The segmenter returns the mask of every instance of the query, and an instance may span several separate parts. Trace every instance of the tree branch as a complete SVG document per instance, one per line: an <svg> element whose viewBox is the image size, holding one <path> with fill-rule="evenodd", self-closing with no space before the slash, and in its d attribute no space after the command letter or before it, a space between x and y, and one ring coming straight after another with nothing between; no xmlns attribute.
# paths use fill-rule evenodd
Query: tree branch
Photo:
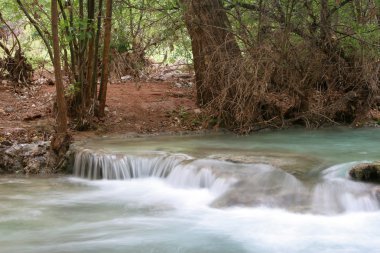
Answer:
<svg viewBox="0 0 380 253"><path fill-rule="evenodd" d="M0 40L0 48L2 48L7 55L7 56L11 57L11 54L9 50L6 46L7 45L4 45Z"/></svg>
<svg viewBox="0 0 380 253"><path fill-rule="evenodd" d="M10 31L14 37L20 50L21 50L21 45L19 40L17 36L13 30L4 19L1 12L0 13L0 22L1 20ZM13 47L11 51L13 51L14 47Z"/></svg>
<svg viewBox="0 0 380 253"><path fill-rule="evenodd" d="M285 26L285 22L286 22L285 18L282 16L278 16L269 10L264 8L260 8L259 6L252 4L242 3L238 2L233 4L232 3L228 6L225 7L230 10L234 8L239 7L250 10L253 10L261 13L265 16L270 18L275 21L277 21L280 25ZM308 39L310 39L310 36L305 33L305 32L291 24L288 25L288 26L290 30L291 31L296 34L303 38Z"/></svg>
<svg viewBox="0 0 380 253"><path fill-rule="evenodd" d="M354 0L346 0L342 1L339 5L336 6L332 9L331 10L329 14L329 16L331 16L336 12L342 8L349 3L350 3Z"/></svg>
<svg viewBox="0 0 380 253"><path fill-rule="evenodd" d="M34 26L44 43L46 47L50 58L53 63L54 59L51 47L48 41L43 32L40 28L37 22L32 18L28 12L25 7L20 0L16 0L20 8L23 12L32 25Z"/></svg>

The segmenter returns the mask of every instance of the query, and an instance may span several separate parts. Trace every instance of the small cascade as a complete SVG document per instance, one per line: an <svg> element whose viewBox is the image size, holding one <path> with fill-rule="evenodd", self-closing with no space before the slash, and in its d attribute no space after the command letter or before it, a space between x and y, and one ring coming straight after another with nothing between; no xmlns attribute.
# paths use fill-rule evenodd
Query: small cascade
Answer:
<svg viewBox="0 0 380 253"><path fill-rule="evenodd" d="M75 176L92 180L100 179L113 180L127 180L152 177L161 178L174 187L183 188L206 188L217 195L221 195L228 190L229 186L236 181L232 178L217 177L209 167L205 166L196 166L192 157L182 154L170 154L162 152L156 152L139 156L119 154L107 154L85 149L76 152L74 167L74 172Z"/></svg>
<svg viewBox="0 0 380 253"><path fill-rule="evenodd" d="M159 177L166 178L172 169L182 162L190 159L190 157L182 154L171 155L163 154L156 154L149 156L132 156L120 154L109 154L91 151L91 150L84 149L76 153L74 167L74 172L75 176L83 178L92 179L125 180L134 178L153 177Z"/></svg>
<svg viewBox="0 0 380 253"><path fill-rule="evenodd" d="M272 166L264 164L240 164L214 159L197 159L184 154L174 154L162 152L150 152L138 155L129 155L117 153L107 153L85 149L77 150L75 159L74 172L77 177L93 180L99 179L114 180L127 180L152 177L161 179L170 185L177 188L206 188L216 197L211 206L218 207L243 206L261 206L291 210L296 212L322 214L333 214L362 211L375 211L380 209L380 190L373 185L356 182L348 179L348 170L356 163L348 163L333 166L321 172L321 177L310 182L303 182L291 174Z"/></svg>

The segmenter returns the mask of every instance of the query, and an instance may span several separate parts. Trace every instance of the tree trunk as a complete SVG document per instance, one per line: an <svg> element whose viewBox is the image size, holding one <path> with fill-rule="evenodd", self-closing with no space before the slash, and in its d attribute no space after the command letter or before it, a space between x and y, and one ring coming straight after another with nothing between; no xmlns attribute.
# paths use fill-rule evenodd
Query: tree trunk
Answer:
<svg viewBox="0 0 380 253"><path fill-rule="evenodd" d="M321 0L320 19L320 39L323 47L329 50L331 49L332 45L331 41L332 37L331 31L332 33L331 24L331 18L329 9L328 4L329 0Z"/></svg>
<svg viewBox="0 0 380 253"><path fill-rule="evenodd" d="M101 20L102 14L103 4L103 0L99 0L98 7L97 25L96 32L95 42L94 61L92 74L91 81L91 91L94 98L96 98L97 90L97 86L98 66L98 58L99 44L101 32L101 24L102 18Z"/></svg>
<svg viewBox="0 0 380 253"><path fill-rule="evenodd" d="M66 36L71 37L73 37L69 41L70 61L70 71L67 73L69 77L69 79L71 83L75 83L77 81L75 77L76 70L75 69L76 65L75 60L76 54L74 50L74 40L73 35L68 26L65 26L65 30ZM58 2L62 16L65 22L69 22L67 15L66 15L64 6L62 2L62 0L58 0ZM70 6L70 10L72 13L71 3L70 1L67 1L68 6Z"/></svg>
<svg viewBox="0 0 380 253"><path fill-rule="evenodd" d="M56 87L56 99L58 112L57 113L56 122L57 126L56 130L56 134L53 139L52 143L52 147L55 153L61 155L63 149L65 153L66 152L68 136L67 129L67 110L66 103L64 95L64 87L62 77L61 66L60 47L59 42L58 19L58 7L57 0L52 0L51 3L52 32L53 42L53 61L55 77Z"/></svg>
<svg viewBox="0 0 380 253"><path fill-rule="evenodd" d="M71 39L72 52L71 59L72 69L75 81L75 83L79 82L79 76L78 72L79 72L77 59L79 58L78 54L79 52L79 48L77 38L76 38L74 33L70 31ZM74 12L73 8L74 8L71 0L67 0L66 3L68 4L69 8L69 21L70 27L74 28Z"/></svg>
<svg viewBox="0 0 380 253"><path fill-rule="evenodd" d="M94 60L94 55L95 33L94 25L95 11L95 1L93 0L88 0L88 30L91 34L91 38L89 39L88 46L87 66L86 79L85 98L86 98L85 105L87 107L90 105L91 101L94 97L93 98L92 87L92 75Z"/></svg>
<svg viewBox="0 0 380 253"><path fill-rule="evenodd" d="M99 105L98 116L103 118L104 114L105 106L106 102L107 86L109 74L109 64L110 46L111 38L112 16L112 0L106 0L106 16L104 24L104 44L102 62L102 67L101 82L98 101L99 99Z"/></svg>
<svg viewBox="0 0 380 253"><path fill-rule="evenodd" d="M217 75L218 71L217 63L224 62L228 63L230 59L242 56L234 35L230 31L230 23L220 0L181 0L183 8L185 23L191 39L194 67L196 76L197 102L200 106L204 106L212 100L220 90L221 84L216 82L208 83L205 82L206 71Z"/></svg>

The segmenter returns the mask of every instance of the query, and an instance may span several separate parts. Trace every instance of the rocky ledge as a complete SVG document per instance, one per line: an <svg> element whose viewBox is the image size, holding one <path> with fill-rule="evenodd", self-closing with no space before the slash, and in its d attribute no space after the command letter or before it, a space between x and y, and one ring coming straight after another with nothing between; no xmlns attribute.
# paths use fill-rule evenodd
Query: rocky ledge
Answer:
<svg viewBox="0 0 380 253"><path fill-rule="evenodd" d="M357 165L350 170L349 175L354 179L359 181L368 182L380 183L380 161L372 163L365 163Z"/></svg>
<svg viewBox="0 0 380 253"><path fill-rule="evenodd" d="M22 144L5 141L0 143L0 174L11 174L15 173L20 174L50 174L60 172L65 172L70 162L71 156L69 152L67 154L64 159L58 160L57 156L50 150L50 141L42 141L31 143Z"/></svg>

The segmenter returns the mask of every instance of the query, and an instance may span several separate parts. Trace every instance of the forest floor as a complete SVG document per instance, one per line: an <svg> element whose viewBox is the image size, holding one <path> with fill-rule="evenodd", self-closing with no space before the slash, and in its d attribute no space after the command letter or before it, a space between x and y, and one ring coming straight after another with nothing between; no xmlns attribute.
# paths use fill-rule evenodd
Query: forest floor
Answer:
<svg viewBox="0 0 380 253"><path fill-rule="evenodd" d="M122 83L110 84L108 88L106 114L105 118L96 120L93 129L83 132L72 131L74 139L115 134L128 134L132 133L143 134L152 134L166 132L175 132L199 130L203 127L197 120L200 111L195 104L194 93L194 88L178 87L174 83L166 82L126 82ZM8 140L22 143L49 139L54 131L54 121L53 110L55 86L46 84L35 84L30 87L15 92L12 83L5 81L0 81L0 141Z"/></svg>

